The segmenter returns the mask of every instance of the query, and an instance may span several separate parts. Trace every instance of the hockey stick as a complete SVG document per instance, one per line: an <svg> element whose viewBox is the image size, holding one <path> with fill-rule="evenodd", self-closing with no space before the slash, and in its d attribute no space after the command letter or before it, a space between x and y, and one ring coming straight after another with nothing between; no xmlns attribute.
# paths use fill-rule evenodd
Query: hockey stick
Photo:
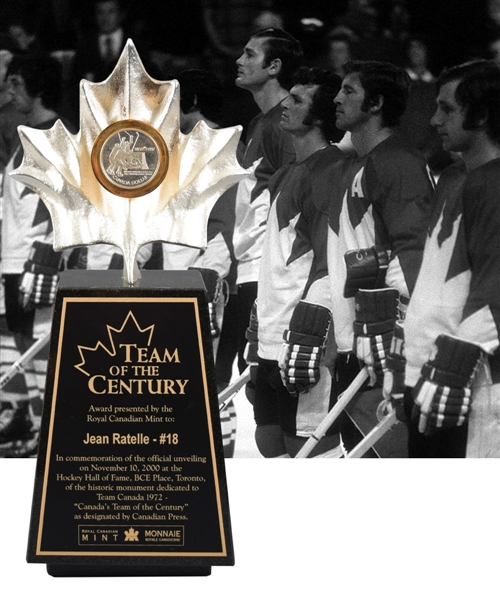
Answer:
<svg viewBox="0 0 500 600"><path fill-rule="evenodd" d="M361 441L347 454L345 458L361 458L367 451L373 447L375 443L381 439L398 421L395 410L391 410Z"/></svg>
<svg viewBox="0 0 500 600"><path fill-rule="evenodd" d="M306 458L332 425L337 419L356 394L360 389L369 375L366 367L363 367L356 377L349 386L338 398L337 402L332 408L314 432L296 455L295 458Z"/></svg>
<svg viewBox="0 0 500 600"><path fill-rule="evenodd" d="M346 450L342 442L336 447L328 450L320 454L318 454L311 458L315 459L332 458L342 458L346 457Z"/></svg>
<svg viewBox="0 0 500 600"><path fill-rule="evenodd" d="M234 396L250 379L250 367L248 366L240 375L223 390L219 393L218 397L219 405L219 413L223 410Z"/></svg>
<svg viewBox="0 0 500 600"><path fill-rule="evenodd" d="M0 390L19 372L22 371L24 363L25 363L32 358L49 342L50 336L50 332L36 341L17 361L15 361L5 374L0 379Z"/></svg>

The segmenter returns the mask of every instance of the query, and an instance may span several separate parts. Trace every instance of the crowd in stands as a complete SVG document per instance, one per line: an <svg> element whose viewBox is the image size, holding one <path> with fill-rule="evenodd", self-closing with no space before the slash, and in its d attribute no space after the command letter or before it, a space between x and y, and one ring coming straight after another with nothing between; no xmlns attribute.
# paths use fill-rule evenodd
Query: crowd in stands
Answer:
<svg viewBox="0 0 500 600"><path fill-rule="evenodd" d="M126 0L115 0L106 2L58 0L21 0L14 5L5 3L0 10L0 49L5 63L10 53L45 51L53 53L62 63L65 84L63 114L74 120L76 116L79 80L86 76L98 81L108 74L127 38L132 38L152 76L162 79L173 77L186 68L202 68L213 72L225 89L226 106L222 112L222 125L247 124L256 111L251 100L234 86L235 62L251 33L259 28L274 27L285 29L302 43L306 64L330 69L340 74L343 62L350 58L388 61L409 68L417 80L427 80L445 67L479 56L486 58L498 55L500 20L497 0L455 2L447 0L437 3L426 0L352 0L300 2L296 0L191 0L165 4L149 0L137 3ZM110 51L98 45L97 38L113 31L116 38ZM119 26L121 34L114 33Z"/></svg>

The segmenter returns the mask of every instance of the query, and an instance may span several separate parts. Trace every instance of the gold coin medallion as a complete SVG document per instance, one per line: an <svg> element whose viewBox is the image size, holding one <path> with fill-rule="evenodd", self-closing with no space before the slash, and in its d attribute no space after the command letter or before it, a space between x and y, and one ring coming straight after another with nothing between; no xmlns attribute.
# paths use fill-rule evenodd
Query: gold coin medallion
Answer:
<svg viewBox="0 0 500 600"><path fill-rule="evenodd" d="M94 174L103 187L115 195L131 198L145 195L160 185L166 175L168 167L168 151L164 140L160 133L148 124L140 121L132 120L124 120L112 124L101 132L95 141L92 150L91 158Z"/></svg>

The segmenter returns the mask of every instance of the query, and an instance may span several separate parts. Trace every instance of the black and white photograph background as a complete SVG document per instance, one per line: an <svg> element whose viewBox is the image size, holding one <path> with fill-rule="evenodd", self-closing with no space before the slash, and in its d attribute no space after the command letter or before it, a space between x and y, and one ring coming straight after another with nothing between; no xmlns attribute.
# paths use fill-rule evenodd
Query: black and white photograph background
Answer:
<svg viewBox="0 0 500 600"><path fill-rule="evenodd" d="M302 45L305 65L330 69L342 76L342 63L351 58L385 60L406 69L414 84L400 127L400 134L421 152L436 179L453 158L444 148L430 120L435 109L435 79L443 69L472 59L498 59L500 10L498 0L460 1L373 0L293 2L247 0L170 2L167 7L155 1L138 4L128 1L86 2L25 0L0 6L0 49L2 53L0 81L1 175L3 180L2 212L2 285L0 289L1 378L0 457L28 457L36 454L43 399L48 341L54 286L61 268L119 269L124 261L115 247L99 245L52 256L49 243L36 248L47 250L42 268L50 271L38 277L46 285L35 311L29 293L24 293L20 311L18 304L19 278L26 263L31 270L38 268L33 260L27 261L33 243L50 237L50 220L43 204L36 204L37 196L5 174L20 164L18 125L27 124L29 106L5 79L10 61L46 51L59 65L59 75L52 73L45 101L46 128L59 116L70 132L79 127L78 85L82 78L92 82L103 81L115 66L126 38L132 37L148 74L160 80L178 79L181 83L181 131L188 134L199 118L213 127L243 126L241 140L246 142L249 123L260 111L248 85L241 81L237 63L250 36L258 27L285 27ZM213 222L209 222L209 246L206 253L180 246L147 245L137 254L140 269L208 268L223 274L214 289L217 296L214 320L217 386L220 391L246 369L242 347L257 282L244 276L244 288L236 295L240 262L235 255L234 224L226 222L235 200L232 187L213 208ZM226 458L262 457L262 450L256 443L253 409L244 392L251 394L252 381L220 411ZM362 400L351 403L343 442L350 449L378 423L377 409L382 395L380 388L362 393ZM406 457L407 451L406 428L399 422L365 456ZM11 200L32 206L31 212L20 226L10 208ZM108 55L99 40L99 32L114 33ZM193 105L203 89L206 96L203 108ZM36 231L26 235L33 216ZM224 263L229 256L229 275Z"/></svg>

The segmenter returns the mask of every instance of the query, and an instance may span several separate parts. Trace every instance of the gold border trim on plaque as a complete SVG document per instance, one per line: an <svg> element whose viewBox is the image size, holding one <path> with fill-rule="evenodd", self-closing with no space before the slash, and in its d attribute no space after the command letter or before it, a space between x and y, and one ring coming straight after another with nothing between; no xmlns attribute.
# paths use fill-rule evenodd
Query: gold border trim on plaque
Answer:
<svg viewBox="0 0 500 600"><path fill-rule="evenodd" d="M205 366L205 359L199 314L198 298L194 297L159 298L148 298L147 303L188 303L193 304L200 355L200 364L204 395L204 402L207 419L208 431L218 519L221 550L205 551L188 551L177 550L168 552L162 551L107 551L102 552L82 550L78 551L50 550L43 550L43 533L45 522L45 511L51 466L52 444L55 425L55 418L58 395L58 387L60 366L66 321L66 309L69 303L105 303L141 303L145 302L144 298L126 297L127 298L115 297L98 298L82 296L83 297L63 297L60 326L58 336L54 383L52 391L52 402L42 487L35 555L40 556L119 556L124 557L141 556L164 557L218 557L223 558L228 556L228 552L222 507L222 501L216 457L214 434L212 426L208 383ZM103 522L98 526L105 526Z"/></svg>
<svg viewBox="0 0 500 600"><path fill-rule="evenodd" d="M98 136L93 145L91 155L91 163L94 174L101 185L110 192L118 196L129 198L133 198L143 196L149 193L158 187L164 179L167 173L169 161L168 149L164 139L159 132L147 123L138 120L128 119L113 123L104 129ZM134 129L138 130L152 138L158 149L158 164L156 172L148 182L141 186L130 189L114 184L106 175L103 171L101 163L101 152L104 145L112 135L128 129Z"/></svg>

